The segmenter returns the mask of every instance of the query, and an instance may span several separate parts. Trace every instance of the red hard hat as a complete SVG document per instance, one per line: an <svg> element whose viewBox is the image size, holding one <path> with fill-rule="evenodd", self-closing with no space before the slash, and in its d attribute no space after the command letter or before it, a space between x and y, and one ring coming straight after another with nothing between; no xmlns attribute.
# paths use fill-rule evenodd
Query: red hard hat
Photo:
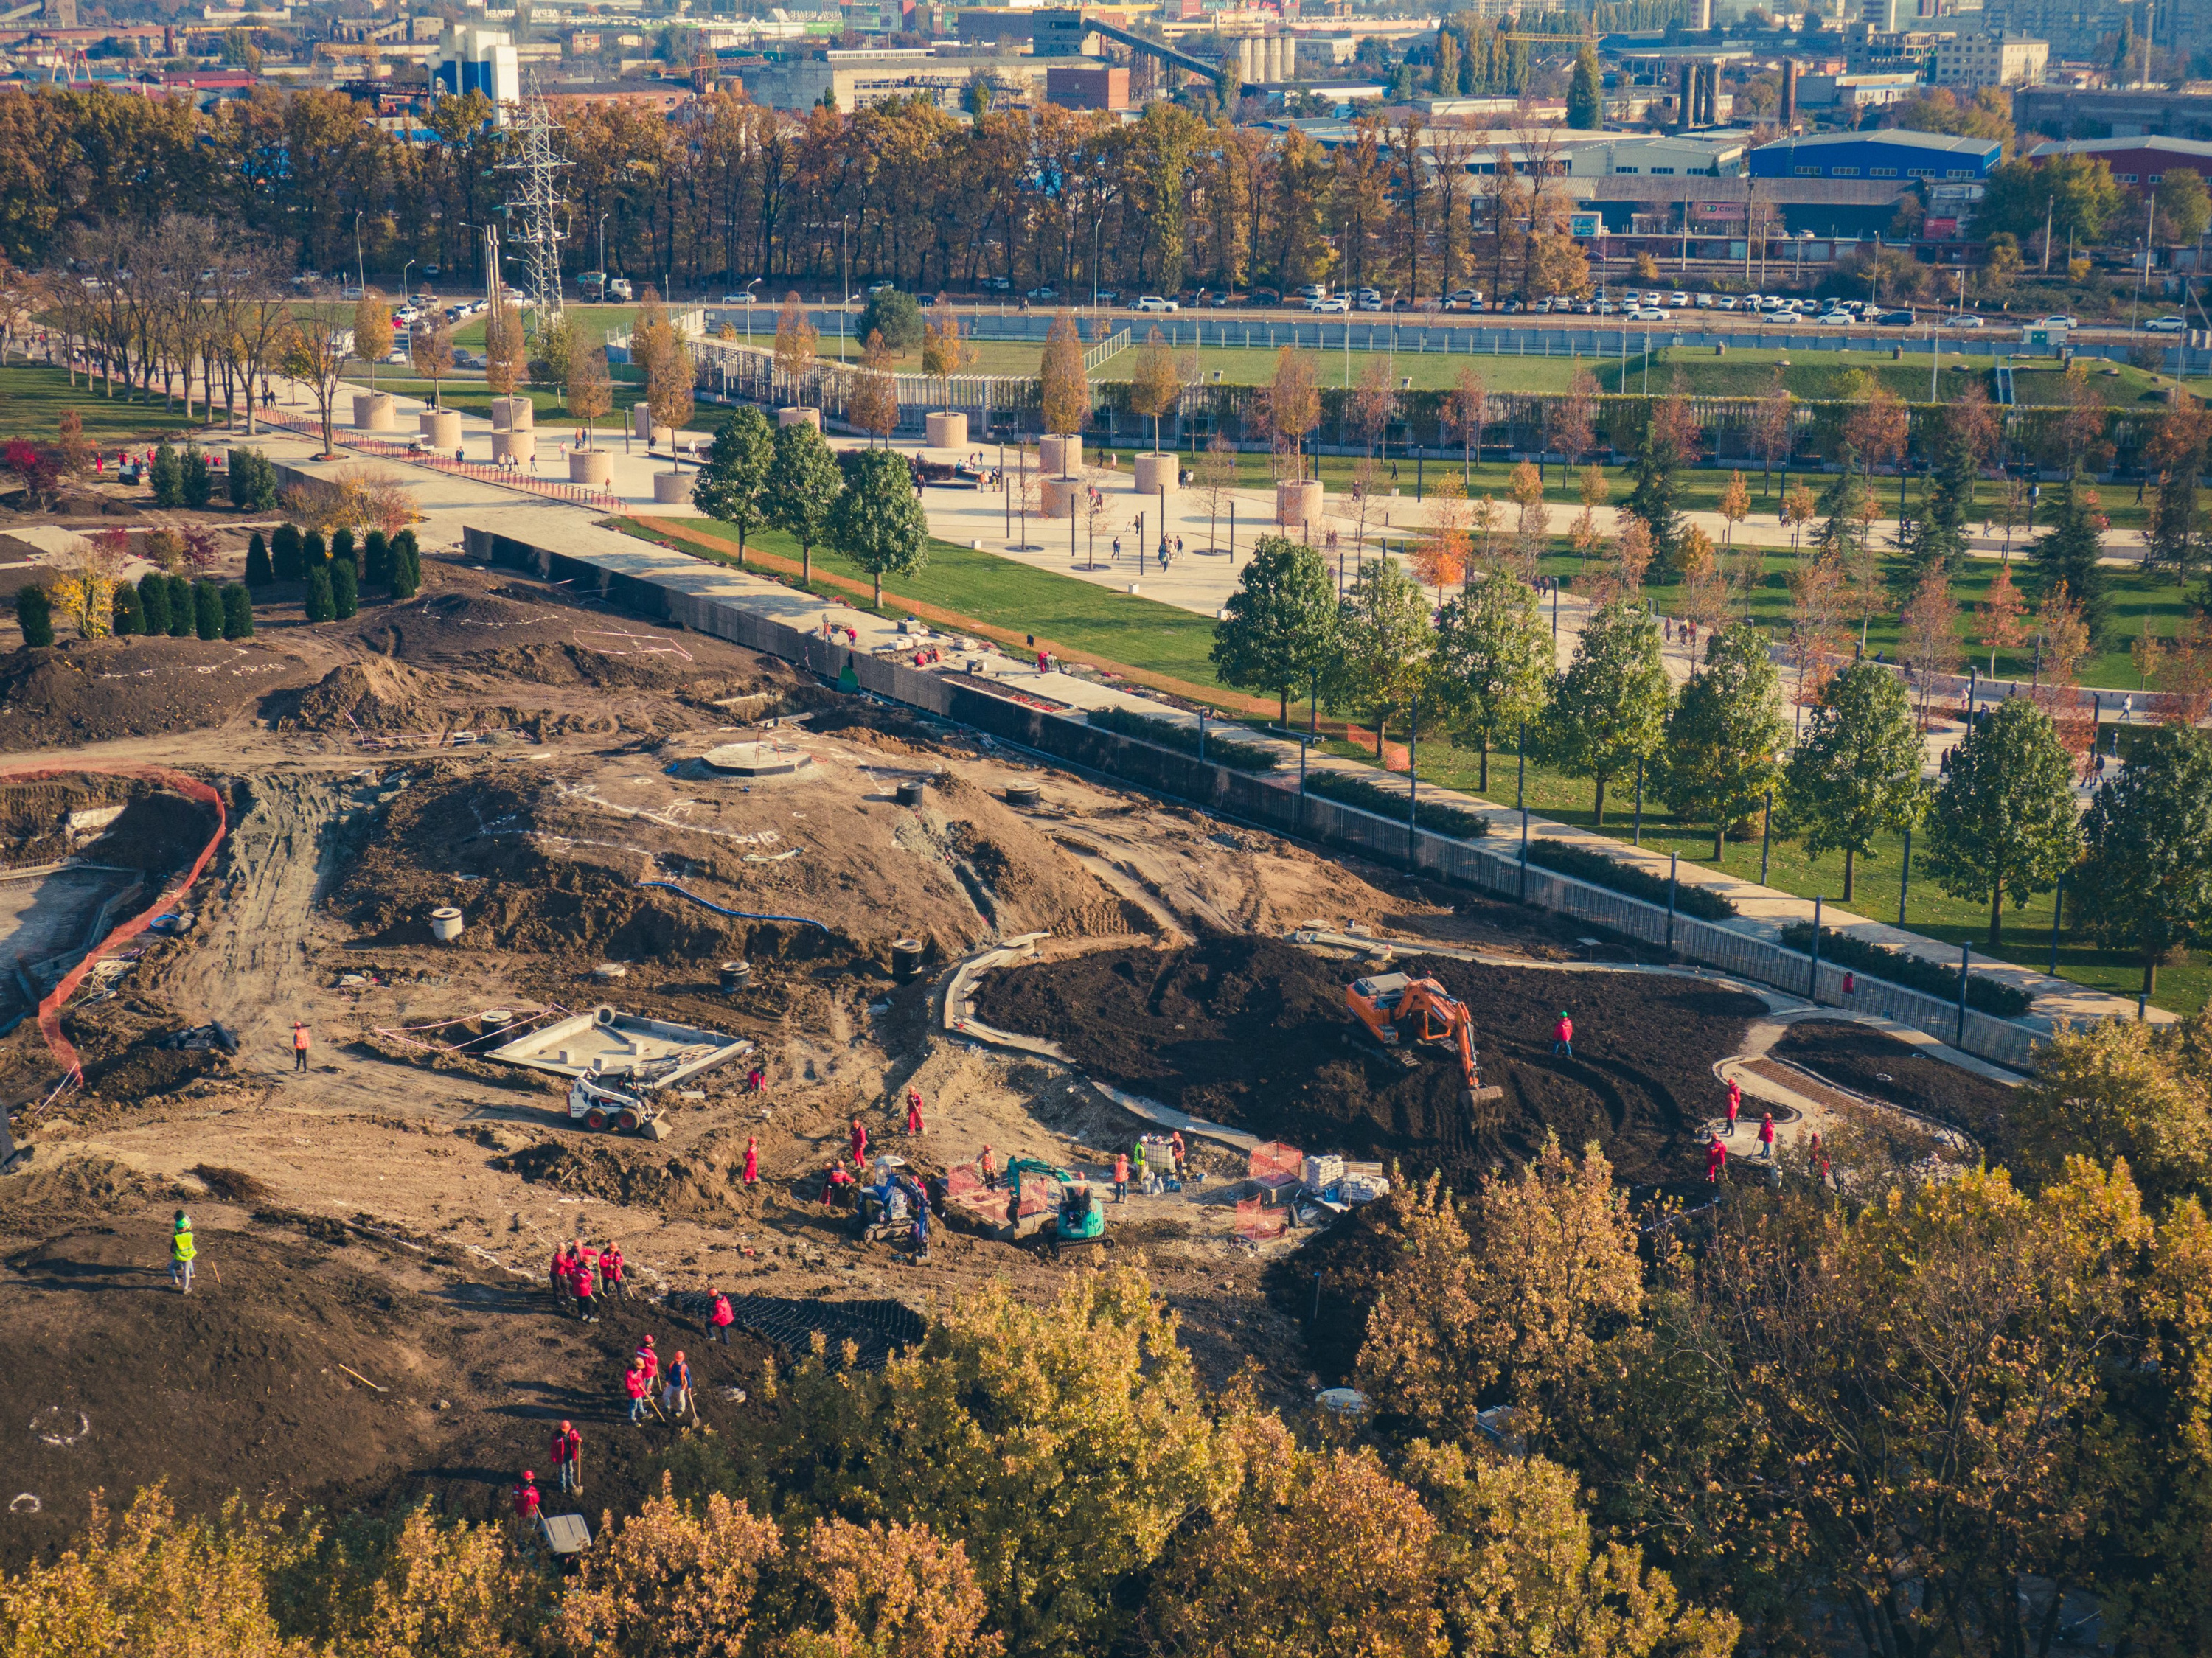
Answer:
<svg viewBox="0 0 2212 1658"><path fill-rule="evenodd" d="M525 1470L521 1477L524 1482L527 1483L534 1481L534 1471Z"/></svg>
<svg viewBox="0 0 2212 1658"><path fill-rule="evenodd" d="M568 1420L563 1420L561 1424L561 1429L564 1433L571 1430L571 1423Z"/></svg>
<svg viewBox="0 0 2212 1658"><path fill-rule="evenodd" d="M643 1339L642 1345L648 1347L654 1345L654 1339L653 1335L647 1333Z"/></svg>

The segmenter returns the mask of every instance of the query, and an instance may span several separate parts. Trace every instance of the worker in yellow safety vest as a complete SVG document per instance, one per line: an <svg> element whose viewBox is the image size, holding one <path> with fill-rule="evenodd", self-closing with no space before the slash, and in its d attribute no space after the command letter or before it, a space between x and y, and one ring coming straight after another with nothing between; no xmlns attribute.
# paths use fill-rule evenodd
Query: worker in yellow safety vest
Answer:
<svg viewBox="0 0 2212 1658"><path fill-rule="evenodd" d="M172 1246L171 1277L181 1292L189 1293L196 1251L191 1221L185 1212L180 1209L176 1214Z"/></svg>

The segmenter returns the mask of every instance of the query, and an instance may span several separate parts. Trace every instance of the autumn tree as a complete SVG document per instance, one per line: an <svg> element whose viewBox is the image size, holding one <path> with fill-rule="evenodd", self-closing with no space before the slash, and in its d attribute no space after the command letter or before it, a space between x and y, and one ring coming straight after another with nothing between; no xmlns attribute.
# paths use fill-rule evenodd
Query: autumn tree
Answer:
<svg viewBox="0 0 2212 1658"><path fill-rule="evenodd" d="M2206 555L2199 513L2197 484L2207 466L2208 446L2212 446L2212 419L2202 404L2191 398L2169 410L2156 423L2144 452L2145 465L2156 471L2156 492L2152 501L2145 539L2145 562L2170 572L2177 582L2186 586Z"/></svg>
<svg viewBox="0 0 2212 1658"><path fill-rule="evenodd" d="M1487 417L1487 393L1482 375L1471 365L1461 367L1453 389L1445 398L1443 413L1448 429L1455 434L1462 449L1463 483L1474 461L1479 459L1481 431Z"/></svg>
<svg viewBox="0 0 2212 1658"><path fill-rule="evenodd" d="M522 322L507 300L503 288L493 297L485 317L485 375L487 386L497 397L513 397L523 382L526 364ZM641 326L632 337L645 350L651 349L650 341Z"/></svg>
<svg viewBox="0 0 2212 1658"><path fill-rule="evenodd" d="M1045 427L1051 433L1072 436L1079 434L1087 424L1090 412L1090 392L1082 347L1072 313L1064 307L1057 313L1048 331L1040 369L1041 410Z"/></svg>
<svg viewBox="0 0 2212 1658"><path fill-rule="evenodd" d="M1194 470L1196 487L1209 510L1209 552L1215 546L1215 535L1222 513L1232 505L1239 471L1237 450L1224 434L1216 431Z"/></svg>
<svg viewBox="0 0 2212 1658"><path fill-rule="evenodd" d="M1762 495L1771 489L1773 471L1778 466L1786 467L1794 449L1796 415L1794 398L1784 383L1782 367L1778 365L1774 368L1771 388L1757 406L1753 417L1753 442L1762 461Z"/></svg>
<svg viewBox="0 0 2212 1658"><path fill-rule="evenodd" d="M1304 477L1304 440L1319 422L1319 398L1310 362L1304 354L1285 346L1279 352L1274 375L1265 392L1265 407L1274 452L1279 462L1287 458L1293 463L1292 477Z"/></svg>
<svg viewBox="0 0 2212 1658"><path fill-rule="evenodd" d="M2212 1091L2203 1059L2207 1029L2202 1013L2180 1029L2130 1020L2099 1020L2078 1028L2061 1028L2036 1048L2034 1075L2014 1092L2004 1116L2008 1158L2022 1178L2037 1185L2061 1181L2070 1161L2085 1157L2103 1169L2122 1164L2147 1196L2162 1201L2212 1192Z"/></svg>
<svg viewBox="0 0 2212 1658"><path fill-rule="evenodd" d="M1431 489L1426 504L1427 522L1422 538L1411 550L1408 561L1419 581L1438 590L1461 583L1468 574L1471 548L1468 531L1470 511L1462 483L1457 476L1445 471Z"/></svg>
<svg viewBox="0 0 2212 1658"><path fill-rule="evenodd" d="M1172 351L1157 325L1151 330L1131 378L1129 398L1132 411L1153 421L1154 454L1159 452L1159 423L1161 417L1176 407L1183 392L1182 380Z"/></svg>
<svg viewBox="0 0 2212 1658"><path fill-rule="evenodd" d="M811 321L798 293L788 292L779 312L775 340L775 364L793 401L804 404L817 351L820 331Z"/></svg>
<svg viewBox="0 0 2212 1658"><path fill-rule="evenodd" d="M939 381L941 400L950 404L950 380L974 365L977 358L977 349L961 333L957 315L948 308L941 312L925 327L921 357L922 373Z"/></svg>
<svg viewBox="0 0 2212 1658"><path fill-rule="evenodd" d="M852 423L870 434L871 440L887 440L898 423L899 411L897 388L893 372L896 357L879 332L871 332L863 344L860 368L848 375L848 413Z"/></svg>
<svg viewBox="0 0 2212 1658"><path fill-rule="evenodd" d="M376 367L392 349L393 334L388 301L377 289L365 289L354 309L352 322L352 355L368 367L370 390L374 392Z"/></svg>
<svg viewBox="0 0 2212 1658"><path fill-rule="evenodd" d="M453 349L451 326L441 314L418 321L410 328L409 352L411 366L432 384L431 407L441 408L441 380L453 367ZM603 369L605 361L603 350L599 355Z"/></svg>
<svg viewBox="0 0 2212 1658"><path fill-rule="evenodd" d="M1936 680L1955 671L1960 657L1957 610L1947 576L1939 567L1924 575L1902 615L1901 653L1909 677L1919 695L1918 722L1924 730Z"/></svg>

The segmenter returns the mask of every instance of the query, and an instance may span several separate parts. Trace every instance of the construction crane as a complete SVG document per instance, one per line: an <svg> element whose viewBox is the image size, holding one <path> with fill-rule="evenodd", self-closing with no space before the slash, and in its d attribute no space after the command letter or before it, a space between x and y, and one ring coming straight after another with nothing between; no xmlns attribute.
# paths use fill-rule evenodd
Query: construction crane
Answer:
<svg viewBox="0 0 2212 1658"><path fill-rule="evenodd" d="M1409 1071L1419 1063L1413 1049L1421 1045L1445 1045L1457 1048L1466 1085L1465 1104L1471 1106L1481 1101L1502 1097L1502 1087L1482 1085L1472 1035L1473 1017L1466 1005L1451 996L1436 979L1392 973L1370 975L1355 981L1346 989L1347 1005L1389 1059Z"/></svg>

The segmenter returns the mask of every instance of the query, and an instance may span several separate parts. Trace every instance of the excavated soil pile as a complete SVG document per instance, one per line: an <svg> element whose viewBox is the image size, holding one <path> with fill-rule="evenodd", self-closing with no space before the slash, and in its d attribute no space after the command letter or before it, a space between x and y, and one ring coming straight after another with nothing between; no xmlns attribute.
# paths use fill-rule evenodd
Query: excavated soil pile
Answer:
<svg viewBox="0 0 2212 1658"><path fill-rule="evenodd" d="M586 1502L562 1501L548 1490L548 1511L630 1511L658 1481L644 1464L666 1435L628 1428L618 1382L629 1351L650 1331L665 1350L690 1350L699 1412L708 1425L727 1430L739 1409L721 1389L752 1383L768 1348L747 1337L711 1349L663 1312L637 1302L610 1304L594 1327L555 1318L542 1285L501 1277L497 1284L416 1275L416 1290L369 1266L340 1227L318 1223L319 1244L284 1229L264 1236L200 1226L198 1274L189 1297L168 1287L167 1212L149 1218L70 1231L21 1251L0 1267L0 1350L41 1356L13 1391L19 1417L7 1491L39 1499L12 1512L0 1543L0 1570L50 1555L85 1525L94 1488L119 1508L138 1489L162 1480L180 1513L210 1514L229 1496L378 1512L436 1496L441 1511L487 1519L504 1511L507 1489L525 1466L545 1472L545 1445L560 1418L573 1419L586 1438ZM344 1365L386 1389L380 1394L346 1375Z"/></svg>
<svg viewBox="0 0 2212 1658"><path fill-rule="evenodd" d="M87 642L73 641L48 649L16 651L0 656L0 751L15 751L162 733L216 725L246 712L268 692L300 681L310 671L298 658L260 641L232 642L136 636Z"/></svg>
<svg viewBox="0 0 2212 1658"><path fill-rule="evenodd" d="M399 665L380 661L338 666L296 696L288 711L276 715L279 729L357 731L391 733L441 730L447 722L438 708L438 690L423 675Z"/></svg>
<svg viewBox="0 0 2212 1658"><path fill-rule="evenodd" d="M574 1195L655 1210L667 1217L723 1224L743 1218L735 1199L742 1169L742 1157L726 1166L716 1166L707 1146L688 1155L657 1156L648 1149L649 1143L611 1138L544 1142L493 1161L491 1168Z"/></svg>
<svg viewBox="0 0 2212 1658"><path fill-rule="evenodd" d="M1709 1067L1739 1048L1747 1022L1765 1010L1753 997L1673 975L1501 969L1426 957L1407 959L1404 971L1433 976L1475 1010L1484 1083L1503 1086L1504 1097L1467 1108L1456 1060L1436 1049L1407 1072L1382 1056L1346 1007L1345 987L1359 970L1273 940L1219 936L1174 953L1133 948L989 974L978 987L977 1013L986 1023L1058 1042L1082 1068L1186 1111L1316 1151L1399 1162L1408 1175L1440 1169L1456 1183L1538 1148L1548 1129L1571 1145L1597 1140L1624 1180L1645 1183L1681 1177L1686 1164L1681 1137L1717 1088ZM1551 1056L1549 1030L1564 1005L1577 1024L1575 1058Z"/></svg>
<svg viewBox="0 0 2212 1658"><path fill-rule="evenodd" d="M889 963L893 938L919 938L941 958L963 952L997 931L1097 934L1149 931L1149 924L995 798L949 778L921 810L902 807L844 745L815 742L816 763L797 776L760 783L688 775L689 762L617 760L587 772L452 775L426 767L390 806L384 832L350 864L330 902L362 934L376 943L426 943L430 908L459 903L469 922L460 946L661 963L830 953ZM758 914L811 918L823 925L727 917L706 904ZM641 881L672 881L701 902Z"/></svg>
<svg viewBox="0 0 2212 1658"><path fill-rule="evenodd" d="M1924 1054L1916 1048L1858 1023L1821 1020L1793 1022L1771 1051L1773 1058L1799 1066L1818 1077L1869 1098L1896 1105L1963 1130L1988 1148L1999 1145L2014 1090Z"/></svg>

